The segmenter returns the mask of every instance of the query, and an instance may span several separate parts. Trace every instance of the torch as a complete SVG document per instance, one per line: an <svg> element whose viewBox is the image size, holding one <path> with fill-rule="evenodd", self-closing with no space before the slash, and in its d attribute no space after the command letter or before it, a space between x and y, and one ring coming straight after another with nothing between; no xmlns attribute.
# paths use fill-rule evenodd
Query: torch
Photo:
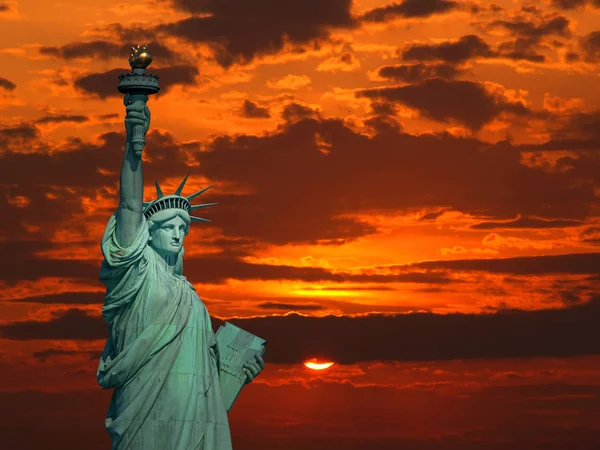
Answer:
<svg viewBox="0 0 600 450"><path fill-rule="evenodd" d="M124 74L119 76L118 92L125 94L124 101L125 106L133 103L137 101L147 102L149 95L157 93L160 89L158 82L158 76L153 74L146 74L146 69L152 61L152 57L146 45L141 46L131 47L132 51L128 60L132 69L131 73ZM131 143L134 151L137 156L141 156L145 143L145 131L143 125L134 125L132 131Z"/></svg>

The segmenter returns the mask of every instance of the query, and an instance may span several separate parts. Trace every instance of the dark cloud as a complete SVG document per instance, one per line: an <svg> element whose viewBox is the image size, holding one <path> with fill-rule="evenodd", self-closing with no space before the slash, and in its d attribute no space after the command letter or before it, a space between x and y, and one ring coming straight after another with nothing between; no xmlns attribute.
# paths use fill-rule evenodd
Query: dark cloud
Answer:
<svg viewBox="0 0 600 450"><path fill-rule="evenodd" d="M386 102L372 101L370 105L371 113L375 116L385 117L388 116L394 116L396 113L396 105L390 102Z"/></svg>
<svg viewBox="0 0 600 450"><path fill-rule="evenodd" d="M104 301L104 293L100 292L65 292L61 293L19 298L14 300L20 302L50 304L83 304L102 305ZM42 276L57 276L56 271L48 271L49 273L39 270L35 272L35 278ZM97 272L93 275L99 275L99 263L96 266L87 268L87 273L91 279L92 271ZM68 267L62 266L63 270L59 272L58 276L63 276L69 274ZM48 266L54 265L55 261L44 263ZM73 276L79 275L83 279L81 272L75 272ZM25 268L22 268L24 272L31 272ZM81 262L73 262L77 264ZM25 278L20 277L21 280Z"/></svg>
<svg viewBox="0 0 600 450"><path fill-rule="evenodd" d="M418 84L395 87L377 88L359 91L356 96L381 99L398 102L418 110L424 116L433 120L444 122L458 122L474 130L479 129L502 113L510 113L520 115L527 115L531 112L520 102L511 102L502 97L496 96L486 90L482 83L467 81L450 81L437 78L427 80Z"/></svg>
<svg viewBox="0 0 600 450"><path fill-rule="evenodd" d="M0 3L0 12L8 11L10 8L10 6L6 3Z"/></svg>
<svg viewBox="0 0 600 450"><path fill-rule="evenodd" d="M554 126L549 122L550 139L540 144L534 145L528 145L526 144L518 146L519 150L526 152L549 151L562 151L567 150L580 152L582 160L587 158L592 167L595 165L593 155L586 157L585 152L596 152L600 147L600 111L596 110L597 111L568 113L562 115L562 119L559 124ZM563 157L562 161L567 161Z"/></svg>
<svg viewBox="0 0 600 450"><path fill-rule="evenodd" d="M594 62L600 61L600 31L594 31L582 37L580 43L587 61Z"/></svg>
<svg viewBox="0 0 600 450"><path fill-rule="evenodd" d="M14 322L0 326L0 336L5 339L22 340L42 339L65 340L71 339L86 340L106 339L108 335L108 328L100 316L96 317L91 316L79 309L70 309L66 311L56 313L52 321L30 321Z"/></svg>
<svg viewBox="0 0 600 450"><path fill-rule="evenodd" d="M80 236L89 236L89 230L85 227L95 221L106 222L109 213L100 211L96 215L88 213L86 222L70 220L73 214L82 214L82 196L111 198L118 185L118 174L124 149L125 133L108 132L102 135L93 143L74 140L59 150L21 153L9 151L0 154L0 176L4 183L0 187L0 213L3 217L3 226L0 235L6 239L21 235L25 239L51 239L56 232L62 229L68 229L70 233ZM149 184L156 178L180 175L189 169L184 163L186 154L175 143L170 135L151 130L146 137L147 141L144 168ZM12 148L22 141L21 136L31 137L33 133L38 134L37 129L33 125L4 130L6 135L13 137L14 141L7 141ZM30 200L26 207L17 207L11 204L11 199L22 196ZM44 270L44 262L35 260L32 264L31 274ZM7 273L18 276L20 267L12 266L7 268ZM61 270L62 265L71 263L63 261L54 266L48 267L49 271ZM36 232L23 234L27 226L40 228ZM85 264L78 266L73 261L75 272L80 273L85 269ZM26 146L31 147L36 143L29 139Z"/></svg>
<svg viewBox="0 0 600 450"><path fill-rule="evenodd" d="M130 72L130 69L113 69L107 72L91 74L83 76L75 80L74 86L85 93L93 94L103 99L110 97L122 97L122 94L117 89L119 75ZM159 75L160 91L157 95L161 95L167 92L175 85L195 85L199 72L197 66L187 65L174 65L174 66L159 68L149 68L147 72Z"/></svg>
<svg viewBox="0 0 600 450"><path fill-rule="evenodd" d="M83 123L89 120L87 116L80 115L66 114L56 114L54 115L49 115L35 120L35 123L39 124L56 123Z"/></svg>
<svg viewBox="0 0 600 450"><path fill-rule="evenodd" d="M39 129L33 124L21 124L15 126L0 128L0 150L6 150L10 146L28 145L32 141L39 137L40 135Z"/></svg>
<svg viewBox="0 0 600 450"><path fill-rule="evenodd" d="M555 383L550 370L544 380L534 384L507 365L503 375L507 386L474 386L471 379L466 380L472 390L458 389L460 395L444 394L444 388L454 393L454 384L443 381L434 382L429 375L433 370L422 371L419 380L408 384L405 375L397 386L370 385L356 386L349 382L324 381L318 378L305 383L294 382L277 385L269 383L253 383L244 388L229 417L233 442L236 448L247 450L297 450L366 449L389 450L597 450L600 432L596 427L600 406L600 389L591 383L577 385L568 378ZM3 443L11 448L58 450L102 450L110 447L110 438L104 427L104 420L112 392L95 386L95 368L89 372L90 388L67 392L22 390L18 392L0 392L0 419L3 424ZM421 433L415 433L416 423ZM520 386L510 380L521 381Z"/></svg>
<svg viewBox="0 0 600 450"><path fill-rule="evenodd" d="M49 348L41 351L34 352L33 356L41 362L45 362L49 359L52 359L53 357L68 356L77 356L81 355L88 356L92 360L97 360L101 357L102 351L86 351L68 350Z"/></svg>
<svg viewBox="0 0 600 450"><path fill-rule="evenodd" d="M59 47L55 46L41 46L38 50L40 54L68 60L90 58L96 60L107 60L115 58L123 60L128 58L134 45L126 44L117 44L110 41L97 40L89 42L72 42ZM146 44L154 59L163 62L173 62L180 61L181 57L159 42L152 40Z"/></svg>
<svg viewBox="0 0 600 450"><path fill-rule="evenodd" d="M120 115L116 113L110 113L108 114L103 114L96 116L100 119L103 120L112 119L120 117Z"/></svg>
<svg viewBox="0 0 600 450"><path fill-rule="evenodd" d="M493 21L488 25L492 28L502 28L513 34L524 38L539 39L549 36L570 37L571 33L569 27L570 23L568 18L560 15L548 15L539 20L518 16L510 20L497 20Z"/></svg>
<svg viewBox="0 0 600 450"><path fill-rule="evenodd" d="M556 219L552 220L547 220L531 217L521 217L507 222L482 222L471 226L470 228L487 230L494 229L545 229L558 228L575 227L583 225L581 221Z"/></svg>
<svg viewBox="0 0 600 450"><path fill-rule="evenodd" d="M268 344L267 358L269 362L284 364L296 364L313 357L326 358L341 364L351 364L364 361L422 361L481 358L562 357L600 353L597 324L600 319L600 297L596 296L587 303L577 303L568 308L529 311L517 310L506 310L485 314L460 314L411 313L399 315L371 315L356 317L308 317L295 314L244 319L233 318L228 321L267 340ZM0 329L2 338L17 340L46 339L76 339L85 340L106 339L107 327L101 317L92 317L76 308L56 315L50 322L24 321L3 325ZM213 325L216 330L222 321L213 318Z"/></svg>
<svg viewBox="0 0 600 450"><path fill-rule="evenodd" d="M308 282L327 281L343 283L381 283L394 282L417 283L444 285L463 282L449 277L444 274L432 273L424 273L420 271L400 273L388 275L370 274L355 274L329 270L316 267L300 267L284 265L250 264L241 259L224 257L217 255L202 257L191 257L185 259L185 271L190 282L203 283L223 283L229 279L256 280L302 280Z"/></svg>
<svg viewBox="0 0 600 450"><path fill-rule="evenodd" d="M314 304L291 304L271 302L265 302L257 305L258 308L269 310L284 311L317 311L325 309L322 305Z"/></svg>
<svg viewBox="0 0 600 450"><path fill-rule="evenodd" d="M156 26L156 31L188 40L193 43L207 43L212 49L216 60L222 67L228 67L234 64L247 64L259 56L279 53L287 42L296 45L303 45L328 38L330 28L348 28L358 25L350 12L352 0L330 0L326 2L319 0L308 0L300 2L282 2L278 0L257 0L250 2L243 0L206 0L202 1L190 0L174 0L174 6L184 11L202 16L193 16L171 23Z"/></svg>
<svg viewBox="0 0 600 450"><path fill-rule="evenodd" d="M424 81L426 79L435 78L454 79L465 72L452 64L443 63L431 65L421 63L409 65L398 65L381 67L378 71L379 76L386 78L412 83Z"/></svg>
<svg viewBox="0 0 600 450"><path fill-rule="evenodd" d="M558 310L519 311L509 310L488 314L456 314L440 315L429 313L415 313L393 316L374 315L354 318L337 318L331 315L323 318L304 317L293 314L282 317L269 317L250 319L230 319L233 323L269 341L266 358L273 362L294 363L313 357L322 357L343 364L351 364L359 361L388 360L408 361L453 359L534 357L539 356L559 357L600 353L600 347L596 324L600 316L600 298L596 297L592 302Z"/></svg>
<svg viewBox="0 0 600 450"><path fill-rule="evenodd" d="M419 221L434 221L439 217L443 215L447 210L442 209L442 210L434 212L429 213L422 216L417 220Z"/></svg>
<svg viewBox="0 0 600 450"><path fill-rule="evenodd" d="M339 59L340 61L341 62L348 65L352 65L352 64L355 60L355 58L352 53L348 52L346 52L342 54Z"/></svg>
<svg viewBox="0 0 600 450"><path fill-rule="evenodd" d="M271 116L268 109L263 107L258 106L257 104L252 102L248 100L245 100L242 106L241 111L241 116L248 118L270 118Z"/></svg>
<svg viewBox="0 0 600 450"><path fill-rule="evenodd" d="M281 114L281 117L288 122L294 122L305 119L315 119L319 118L319 113L316 111L306 106L296 103L288 103L284 108Z"/></svg>
<svg viewBox="0 0 600 450"><path fill-rule="evenodd" d="M376 227L351 216L362 211L407 211L413 208L448 209L494 220L506 220L519 216L534 216L548 220L585 220L597 200L593 192L600 172L599 156L582 154L578 159L558 162L571 167L555 171L522 164L522 151L536 152L543 146L516 146L504 141L493 145L473 139L459 138L447 134L414 136L392 127L381 127L372 137L348 126L341 120L320 118L316 112L298 104L290 104L283 110L288 122L272 133L259 136L220 136L203 143L180 143L171 134L151 129L147 136L144 170L147 185L146 199L152 195L151 182L192 172L192 179L200 174L216 185L207 195L206 201L219 201L220 205L210 211L211 226L218 226L227 237L265 244L312 243L337 245L376 232ZM38 153L5 152L0 157L0 214L4 217L3 236L23 236L25 225L38 226L41 230L25 236L48 239L68 224L80 237L89 235L82 222L71 220L72 214L82 214L81 196L112 198L116 189L124 144L124 132L109 132L100 136L97 142L71 141L67 150ZM447 108L448 115L456 110L442 90L437 97L427 95L421 102L430 98L432 108ZM252 193L238 195L221 195L219 183L249 186ZM38 130L31 125L4 130L5 136L33 136ZM594 118L586 115L571 126L593 131ZM9 203L8 199L23 195L31 200L28 207L19 208ZM254 251L254 247L243 248L232 243L229 247L230 257ZM478 113L484 117L488 110L459 112L474 123L480 120L469 115ZM106 222L109 212L101 211L89 220ZM456 105L474 104L464 96L457 95ZM326 156L321 151L321 141L328 142L330 151ZM492 96L490 110L494 113L506 106L495 106ZM218 274L227 273L227 263L219 264ZM199 167L188 167L188 161L198 161ZM426 92L427 82L417 87ZM571 146L579 145L582 141L573 140ZM430 80L434 85L447 82Z"/></svg>
<svg viewBox="0 0 600 450"><path fill-rule="evenodd" d="M365 13L361 19L367 22L375 22L377 23L390 21L399 17L408 18L419 18L428 17L437 14L448 12L458 7L458 3L453 1L443 0L404 0L400 3L395 3L382 7L376 8Z"/></svg>
<svg viewBox="0 0 600 450"><path fill-rule="evenodd" d="M123 52L123 46L107 41L98 40L90 42L75 42L64 45L60 47L54 46L40 46L38 50L40 54L68 60L84 58L99 59L103 60L128 56L128 52Z"/></svg>
<svg viewBox="0 0 600 450"><path fill-rule="evenodd" d="M600 252L598 253L584 253L556 255L518 257L495 259L477 259L442 261L430 261L411 264L407 266L397 266L401 268L420 268L434 270L481 271L492 273L503 273L519 275L531 275L568 274L596 274L600 265Z"/></svg>
<svg viewBox="0 0 600 450"><path fill-rule="evenodd" d="M404 47L400 52L403 60L408 61L412 60L421 61L429 61L440 60L455 64L476 58L486 58L494 56L494 53L487 43L477 35L466 35L457 40L444 42L436 44L410 44Z"/></svg>
<svg viewBox="0 0 600 450"><path fill-rule="evenodd" d="M571 35L569 18L554 14L543 15L534 7L528 10L522 9L523 13L508 20L495 20L488 25L488 29L504 29L512 35L513 39L499 43L497 50L501 57L517 60L524 60L541 63L545 61L547 57L541 52L551 50L545 38L556 37L550 42L554 46L562 46L562 42L555 38L569 38Z"/></svg>
<svg viewBox="0 0 600 450"><path fill-rule="evenodd" d="M570 51L565 53L565 61L569 63L574 62L576 62L580 60L580 56L579 54L575 52Z"/></svg>
<svg viewBox="0 0 600 450"><path fill-rule="evenodd" d="M580 241L590 244L600 244L600 227L588 227L581 232L578 237Z"/></svg>
<svg viewBox="0 0 600 450"><path fill-rule="evenodd" d="M338 120L305 119L294 122L274 133L260 137L222 136L210 141L206 151L194 153L207 177L215 181L234 182L253 187L253 195L221 197L222 203L213 213L213 222L224 229L224 235L258 239L262 242L288 243L309 240L321 243L341 238L351 239L374 230L354 220L340 221L339 214L356 213L362 205L369 210L378 209L404 210L413 207L446 207L505 220L518 215L530 215L548 219L584 220L596 200L591 182L598 176L590 172L599 165L590 160L570 171L545 171L540 168L524 166L521 162L521 152L505 141L491 146L472 139L461 139L446 135L430 135L412 136L393 129L388 129L371 138L351 130ZM317 136L325 136L333 144L326 158L319 150ZM435 108L445 96L431 94L431 103ZM473 104L462 95L453 100L458 105ZM572 183L581 176L587 183ZM505 183L508 176L514 182Z"/></svg>
<svg viewBox="0 0 600 450"><path fill-rule="evenodd" d="M455 40L432 44L407 44L399 53L405 61L442 61L456 65L471 60L481 58L505 58L515 60L524 60L532 62L544 62L546 58L540 51L547 48L543 43L543 36L552 34L558 26L550 22L545 27L541 25L537 26L532 22L526 22L495 21L492 27L497 26L502 22L504 26L509 27L517 37L514 39L501 42L494 48L490 47L483 39L475 35L467 35ZM555 40L554 46L562 46L562 42ZM565 24L560 20L556 20L560 24ZM451 77L440 75L445 79Z"/></svg>
<svg viewBox="0 0 600 450"><path fill-rule="evenodd" d="M76 260L65 260L37 259L30 255L29 258L22 262L16 262L12 264L1 264L3 272L0 278L8 283L13 284L18 281L29 280L35 280L45 277L62 277L77 278L93 280L98 278L101 255L97 265ZM85 294L82 295L64 296L58 294L51 296L36 297L29 299L25 299L25 301L38 301L44 303L62 302L63 299L66 303L82 301L83 304L91 298Z"/></svg>
<svg viewBox="0 0 600 450"><path fill-rule="evenodd" d="M514 40L502 42L498 45L498 52L502 57L515 60L523 60L531 62L541 63L545 62L546 58L543 54L539 53L537 49L538 47L536 42L529 38L519 38Z"/></svg>
<svg viewBox="0 0 600 450"><path fill-rule="evenodd" d="M0 78L0 88L2 88L9 91L16 89L17 85L11 81L5 78L1 77Z"/></svg>
<svg viewBox="0 0 600 450"><path fill-rule="evenodd" d="M593 6L600 9L600 0L552 0L552 5L560 9L566 10L570 10L575 9L588 5Z"/></svg>

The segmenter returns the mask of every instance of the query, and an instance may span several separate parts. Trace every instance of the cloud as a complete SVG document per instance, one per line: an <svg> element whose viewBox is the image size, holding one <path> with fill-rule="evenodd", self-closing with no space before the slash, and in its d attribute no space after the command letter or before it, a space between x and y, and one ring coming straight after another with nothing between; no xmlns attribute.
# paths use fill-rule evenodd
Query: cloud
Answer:
<svg viewBox="0 0 600 450"><path fill-rule="evenodd" d="M351 52L347 51L338 56L333 56L320 63L315 70L325 72L336 72L338 71L347 72L359 70L361 66L359 60Z"/></svg>
<svg viewBox="0 0 600 450"><path fill-rule="evenodd" d="M600 353L600 343L595 338L600 312L600 297L596 296L587 303L574 304L568 308L527 311L519 310L502 310L487 314L460 314L411 313L398 315L371 315L356 317L309 317L293 314L243 319L232 318L228 321L268 341L267 357L270 362L280 364L296 364L314 357L328 359L341 364L350 364L367 361L424 361L483 358L562 357ZM101 317L90 316L77 308L58 313L49 321L22 321L3 325L0 329L1 338L16 340L47 339L61 340L65 339L94 340L107 338L107 327ZM213 318L215 331L223 322Z"/></svg>
<svg viewBox="0 0 600 450"><path fill-rule="evenodd" d="M56 114L52 115L48 115L41 118L35 120L35 123L39 124L58 123L83 123L88 121L89 119L87 116L70 114Z"/></svg>
<svg viewBox="0 0 600 450"><path fill-rule="evenodd" d="M392 79L399 81L404 81L410 83L420 82L432 78L454 79L465 72L453 64L442 63L430 65L426 65L422 63L417 63L419 64L386 66L382 67L377 71L380 77Z"/></svg>
<svg viewBox="0 0 600 450"><path fill-rule="evenodd" d="M458 3L453 1L443 0L404 0L400 3L395 3L382 7L376 8L365 13L361 18L364 22L373 22L378 23L391 21L399 17L406 18L423 18L442 13L446 13L458 7Z"/></svg>
<svg viewBox="0 0 600 450"><path fill-rule="evenodd" d="M298 304L270 302L265 302L257 305L258 308L268 310L283 311L287 312L292 311L317 311L325 309L322 305L314 304Z"/></svg>
<svg viewBox="0 0 600 450"><path fill-rule="evenodd" d="M518 257L495 259L476 259L441 261L430 261L415 263L408 266L400 266L407 268L420 268L434 270L483 271L490 273L502 273L524 275L574 274L595 274L600 264L600 253L578 253L574 254Z"/></svg>
<svg viewBox="0 0 600 450"><path fill-rule="evenodd" d="M571 32L569 27L570 23L568 18L564 16L551 14L538 18L517 16L509 20L503 20L501 19L493 21L489 24L489 28L501 28L517 36L524 38L528 38L536 40L549 36L570 37Z"/></svg>
<svg viewBox="0 0 600 450"><path fill-rule="evenodd" d="M102 305L104 301L104 293L100 292L63 292L61 293L23 297L11 301L14 301L30 303L53 304L92 305ZM36 274L36 278L43 276L49 277L53 276L72 275L81 275L81 274L70 272L63 267L63 273L59 275L50 271L41 271ZM56 261L49 262L45 260L45 266L52 266ZM99 274L99 264L92 268L95 269L95 275ZM89 275L91 275L92 269L90 266L89 271ZM79 260L73 264L82 264ZM29 272L30 271L23 268L24 271ZM19 278L22 280L25 278Z"/></svg>
<svg viewBox="0 0 600 450"><path fill-rule="evenodd" d="M117 90L118 76L130 72L130 70L120 69L113 69L107 72L85 75L74 80L74 87L83 92L95 95L103 99L110 97L122 97L122 94ZM160 91L157 95L162 95L169 91L174 85L196 85L196 78L199 74L198 67L191 65L174 65L174 66L159 68L153 68L147 72L158 75L160 79Z"/></svg>
<svg viewBox="0 0 600 450"><path fill-rule="evenodd" d="M288 104L284 106L281 116L285 121L289 123L296 122L302 120L319 119L319 112L312 109L306 106L294 102Z"/></svg>
<svg viewBox="0 0 600 450"><path fill-rule="evenodd" d="M16 89L17 85L11 81L5 78L1 77L0 78L0 88L4 89L8 91L12 91L12 90Z"/></svg>
<svg viewBox="0 0 600 450"><path fill-rule="evenodd" d="M79 309L70 309L64 312L60 312L56 313L54 319L49 321L34 321L36 320L9 323L0 327L0 336L4 339L22 340L41 339L63 340L70 339L87 340L106 339L108 335L107 326L103 321L101 317L94 317L87 314Z"/></svg>
<svg viewBox="0 0 600 450"><path fill-rule="evenodd" d="M588 227L579 234L579 238L581 242L599 245L600 243L600 227Z"/></svg>
<svg viewBox="0 0 600 450"><path fill-rule="evenodd" d="M327 281L343 283L374 283L397 282L445 285L462 282L442 274L430 273L423 273L419 271L390 274L352 273L332 271L318 267L310 267L282 265L261 264L257 263L251 264L237 258L223 257L213 255L204 257L190 257L185 259L185 271L190 274L188 278L191 282L206 283L223 283L229 279L252 280L299 280L307 282Z"/></svg>
<svg viewBox="0 0 600 450"><path fill-rule="evenodd" d="M546 42L546 38L553 37L557 43L556 38L571 38L570 22L567 17L555 14L542 15L536 7L529 9L522 8L521 13L507 20L501 19L492 21L487 25L487 29L500 29L509 33L513 38L499 43L497 49L501 57L518 60L525 60L539 63L544 62L546 58L542 51L547 51L551 49Z"/></svg>
<svg viewBox="0 0 600 450"><path fill-rule="evenodd" d="M203 142L178 142L171 134L153 129L148 133L144 167L147 197L151 195L151 183L191 172L198 174L197 166L188 166L190 161L197 161L204 177L217 186L210 191L208 201L219 201L222 205L210 212L213 225L229 238L281 245L292 243L312 243L338 245L378 232L377 226L356 216L374 211L405 212L415 208L458 211L491 221L524 216L534 216L544 220L585 220L597 200L594 193L600 161L594 154L581 154L559 162L570 166L564 170L548 171L543 167L522 165L522 151L537 152L557 143L552 141L543 145L515 146L504 140L495 144L443 134L410 135L395 128L382 128L373 136L338 119L325 119L306 105L292 103L285 106L282 115L286 122L273 132L252 136L243 134L218 136ZM124 131L101 134L97 142L74 141L36 153L5 152L0 157L0 169L4 185L0 187L0 213L4 218L4 236L23 236L25 225L39 227L39 231L25 234L28 239L49 239L66 226L84 242L95 246L86 223L101 228L117 201L118 173L123 153ZM510 101L495 97L478 84L474 89L484 100L472 99L456 93L450 98L443 89L426 89L452 83L434 79L420 84L370 94L373 101L400 99L415 102L419 108L442 108L431 112L444 119L458 113L461 120L475 125L510 107ZM10 148L26 138L25 147L29 148L41 145L34 137L39 133L33 124L0 130ZM82 195L102 208L94 216L82 221ZM571 128L593 131L596 118L592 114L575 120ZM220 183L250 187L250 193L239 194L219 192ZM31 201L27 208L17 208L6 199L25 196ZM589 144L587 137L571 140L565 151ZM473 105L473 110L459 111L458 106L468 101ZM322 153L323 141L328 145L329 154ZM18 277L17 267L8 271Z"/></svg>
<svg viewBox="0 0 600 450"><path fill-rule="evenodd" d="M503 222L482 222L471 226L472 229L486 230L499 229L541 229L562 228L582 226L582 222L573 220L559 220L561 219L548 220L532 217L520 217L514 220Z"/></svg>
<svg viewBox="0 0 600 450"><path fill-rule="evenodd" d="M100 135L97 142L84 142L77 140L52 148L26 152L6 151L0 155L0 170L3 184L0 188L0 214L4 217L1 237L12 242L15 236L22 236L25 240L39 239L38 245L44 245L43 239L55 239L55 235L63 229L68 229L71 242L89 241L90 229L93 225L107 220L111 203L116 207L117 200L118 174L124 149L124 132L110 132ZM149 184L156 178L178 176L187 171L185 152L172 140L172 136L152 129L146 137L148 143L145 154L144 170ZM7 148L22 147L20 151L41 145L34 137L40 134L36 126L28 124L0 131L0 142L4 131ZM9 200L19 196L27 197L30 201L28 208L16 208ZM37 274L49 263L37 260L31 262L31 272ZM86 198L95 203L96 211L87 211L86 220L82 220ZM63 261L45 268L51 272L58 271L70 263ZM15 265L6 268L6 276L18 276L20 268ZM85 267L74 262L73 270L77 273L84 271ZM34 232L27 232L27 227L38 229ZM6 251L20 252L15 248ZM8 245L5 241L2 246Z"/></svg>
<svg viewBox="0 0 600 450"><path fill-rule="evenodd" d="M559 310L517 311L503 311L492 314L457 314L439 315L428 313L416 313L394 316L372 316L340 319L330 315L324 318L304 317L292 314L284 317L270 317L251 319L230 319L237 325L264 338L269 342L268 357L273 362L294 363L313 357L322 357L343 364L350 364L359 361L386 360L410 361L473 358L487 358L553 356L565 356L600 352L600 346L593 337L595 333L595 324L600 315L600 297L590 303ZM309 335L301 330L310 330Z"/></svg>
<svg viewBox="0 0 600 450"><path fill-rule="evenodd" d="M494 53L487 43L477 35L465 35L456 40L443 42L435 44L410 44L406 46L399 52L403 60L408 61L430 61L439 60L455 64L479 57L486 58L494 56Z"/></svg>
<svg viewBox="0 0 600 450"><path fill-rule="evenodd" d="M279 79L268 81L267 84L268 87L274 89L284 89L295 90L303 88L307 86L311 83L311 78L305 75L299 75L289 74Z"/></svg>
<svg viewBox="0 0 600 450"><path fill-rule="evenodd" d="M92 360L98 360L101 356L102 351L86 351L68 350L49 348L44 350L38 351L33 353L33 356L41 362L46 362L49 358L53 357L68 356L75 356L84 355L88 356Z"/></svg>
<svg viewBox="0 0 600 450"><path fill-rule="evenodd" d="M269 112L268 108L259 107L257 104L252 102L248 100L245 100L242 106L240 114L244 117L249 118L270 118L271 116Z"/></svg>
<svg viewBox="0 0 600 450"><path fill-rule="evenodd" d="M551 376L544 380L519 379L509 378L510 373L521 377L514 365L502 364L506 378L497 380L507 385L474 384L469 367L459 366L465 373L452 373L450 377L444 377L428 366L404 367L396 372L399 381L385 386L380 382L357 386L346 380L303 376L284 384L278 383L254 382L244 388L229 417L232 439L237 447L246 450L262 450L267 445L270 450L328 450L332 449L359 450L370 448L381 450L413 449L422 450L565 450L565 444L576 450L593 450L600 437L600 430L594 428L599 406L600 389L591 382L572 377L554 383ZM113 390L103 390L95 385L95 368L86 372L89 381L85 389L46 392L26 390L0 393L0 419L6 424L2 440L12 448L61 450L82 448L100 450L110 447L110 438L104 427L104 420ZM592 360L583 370L595 373ZM357 370L368 374L377 370L369 367ZM285 374L286 368L277 367L272 369ZM488 368L478 366L476 370L491 372ZM61 405L61 414L56 413L57 405ZM410 379L413 383L408 387L405 379ZM267 366L261 377L271 368Z"/></svg>
<svg viewBox="0 0 600 450"><path fill-rule="evenodd" d="M520 102L511 102L506 98L495 95L487 90L482 83L467 81L450 81L437 78L424 81L418 84L395 87L376 88L359 91L356 96L369 98L382 99L400 103L418 110L424 116L430 119L443 122L455 122L465 125L473 130L479 129L502 113L510 113L520 115L529 115L529 109ZM465 104L469 104L469 108L463 108Z"/></svg>
<svg viewBox="0 0 600 450"><path fill-rule="evenodd" d="M594 6L592 7L600 8L600 0L552 0L552 5L560 9L567 10L571 10L583 7L587 5Z"/></svg>
<svg viewBox="0 0 600 450"><path fill-rule="evenodd" d="M600 31L594 31L582 37L580 43L587 61L594 62L600 62Z"/></svg>
<svg viewBox="0 0 600 450"><path fill-rule="evenodd" d="M72 42L59 47L57 46L41 46L38 50L40 54L67 60L83 59L106 60L117 58L122 60L128 58L131 50L132 45L124 44L117 44L111 41L97 40L89 42ZM146 44L154 59L158 59L162 62L174 62L180 60L180 56L170 50L169 48L153 39L152 41Z"/></svg>
<svg viewBox="0 0 600 450"><path fill-rule="evenodd" d="M352 0L330 0L326 2L319 0L311 0L284 2L273 0L257 0L250 2L243 0L232 0L225 2L218 0L175 0L173 3L176 8L196 15L172 23L157 25L156 31L181 38L193 43L205 43L210 46L218 63L225 68L235 64L247 64L260 56L276 54L282 51L287 42L293 45L300 46L313 42L328 39L332 28L351 28L357 26L357 22L351 15Z"/></svg>
<svg viewBox="0 0 600 450"><path fill-rule="evenodd" d="M40 130L33 124L29 124L25 123L23 124L0 128L0 149L5 150L12 147L28 146L31 142L40 137Z"/></svg>

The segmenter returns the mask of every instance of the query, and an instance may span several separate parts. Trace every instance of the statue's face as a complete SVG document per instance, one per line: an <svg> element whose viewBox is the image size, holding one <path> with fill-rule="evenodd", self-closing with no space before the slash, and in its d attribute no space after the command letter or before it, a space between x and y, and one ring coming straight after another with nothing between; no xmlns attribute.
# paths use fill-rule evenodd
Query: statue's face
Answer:
<svg viewBox="0 0 600 450"><path fill-rule="evenodd" d="M181 249L184 243L185 233L187 226L186 222L178 216L176 216L165 222L154 230L150 244L155 250L171 255L176 255Z"/></svg>

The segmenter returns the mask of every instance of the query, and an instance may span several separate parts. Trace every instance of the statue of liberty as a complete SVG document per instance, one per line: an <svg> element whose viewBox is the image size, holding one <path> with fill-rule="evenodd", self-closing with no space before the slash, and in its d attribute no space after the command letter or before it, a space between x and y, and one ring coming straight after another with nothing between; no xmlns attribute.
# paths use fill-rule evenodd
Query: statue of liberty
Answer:
<svg viewBox="0 0 600 450"><path fill-rule="evenodd" d="M111 450L232 450L228 419L219 381L219 354L208 311L194 289L183 275L184 240L188 234L191 222L208 222L208 220L190 215L191 211L216 204L190 205L193 199L204 192L208 187L187 197L181 196L187 175L173 195L165 195L156 182L157 199L143 203L142 152L150 122L150 112L146 104L148 94L158 91L157 76L143 74L151 58L145 47L133 49L130 61L134 72L123 77L118 89L125 94L126 115L125 122L127 137L120 175L120 193L118 210L109 219L101 244L103 258L99 279L107 287L102 315L109 327L109 336L102 354L97 373L98 383L105 389L114 389L104 424L112 440ZM248 383L264 368L264 360L257 355L244 366ZM154 92L140 89L139 77L154 78ZM126 86L132 79L137 80L136 90Z"/></svg>

